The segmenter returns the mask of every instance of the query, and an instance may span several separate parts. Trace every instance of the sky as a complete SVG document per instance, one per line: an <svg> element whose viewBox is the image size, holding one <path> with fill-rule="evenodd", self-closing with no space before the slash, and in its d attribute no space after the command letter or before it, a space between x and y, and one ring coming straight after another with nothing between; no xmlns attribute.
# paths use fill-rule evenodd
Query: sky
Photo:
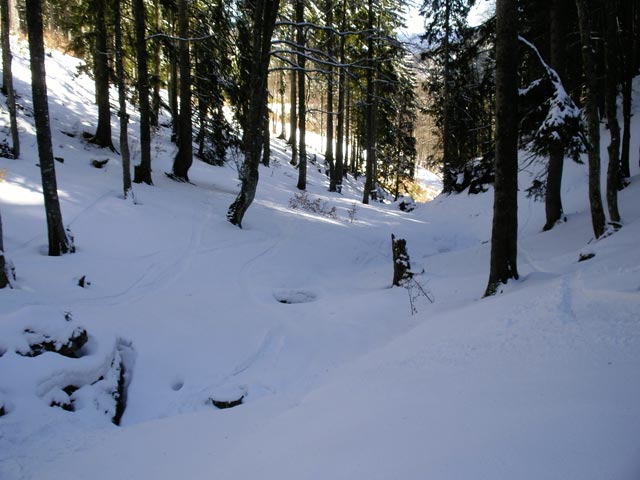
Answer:
<svg viewBox="0 0 640 480"><path fill-rule="evenodd" d="M404 33L407 37L411 37L422 34L424 30L424 18L418 14L420 8L421 2L413 0L409 0L410 5L406 17L407 26ZM470 12L468 19L470 25L474 26L480 24L489 15L495 10L495 0L480 0L475 3Z"/></svg>

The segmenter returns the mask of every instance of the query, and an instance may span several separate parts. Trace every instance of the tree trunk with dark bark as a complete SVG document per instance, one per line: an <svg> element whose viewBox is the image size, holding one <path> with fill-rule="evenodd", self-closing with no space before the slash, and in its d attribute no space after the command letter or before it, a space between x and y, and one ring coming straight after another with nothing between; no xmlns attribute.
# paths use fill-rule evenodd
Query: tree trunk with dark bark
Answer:
<svg viewBox="0 0 640 480"><path fill-rule="evenodd" d="M290 72L290 134L288 142L291 147L291 157L290 164L297 167L298 161L297 128L298 119L297 114L297 73L295 69Z"/></svg>
<svg viewBox="0 0 640 480"><path fill-rule="evenodd" d="M135 183L144 183L152 185L151 166L151 146L150 123L151 111L149 97L149 79L147 63L147 58L145 14L144 0L133 0L133 9L135 22L136 40L137 67L138 79L137 84L139 96L140 118L140 139L141 159L140 164L135 167Z"/></svg>
<svg viewBox="0 0 640 480"><path fill-rule="evenodd" d="M363 197L362 204L368 204L371 196L375 188L374 167L376 160L376 145L375 118L376 114L375 95L375 81L374 74L375 70L373 30L374 22L373 0L368 0L368 35L367 44L368 66L366 74L366 141L367 157Z"/></svg>
<svg viewBox="0 0 640 480"><path fill-rule="evenodd" d="M621 182L620 167L620 129L617 116L618 74L617 10L616 3L611 4L606 6L605 48L606 76L606 83L605 100L607 120L610 134L610 142L608 148L608 166L607 171L606 194L609 215L611 223L618 228L622 225L618 205L618 191Z"/></svg>
<svg viewBox="0 0 640 480"><path fill-rule="evenodd" d="M344 145L345 141L345 102L346 76L344 64L345 62L345 36L341 34L339 46L339 61L340 65L338 75L338 101L336 119L337 123L336 140L336 188L339 193L341 189L344 173L345 157L344 153L345 149ZM346 0L343 0L341 10L341 30L346 30Z"/></svg>
<svg viewBox="0 0 640 480"><path fill-rule="evenodd" d="M543 230L550 230L563 216L561 193L565 146L559 140L553 142L550 148L546 187L545 204L546 221ZM563 78L565 67L565 37L567 0L552 0L550 12L550 66Z"/></svg>
<svg viewBox="0 0 640 480"><path fill-rule="evenodd" d="M179 140L179 126L180 122L178 96L179 85L178 64L178 48L175 40L171 40L171 44L169 47L170 78L169 85L169 103L172 119L172 141L177 143ZM175 36L175 15L172 10L170 14L171 30Z"/></svg>
<svg viewBox="0 0 640 480"><path fill-rule="evenodd" d="M245 214L254 199L259 177L259 167L261 156L263 119L266 113L267 83L270 55L271 40L278 12L279 0L256 0L250 4L252 9L252 40L249 54L251 58L249 76L250 93L247 117L247 127L243 133L245 160L240 173L241 181L241 189L234 202L230 206L226 216L229 222L240 227Z"/></svg>
<svg viewBox="0 0 640 480"><path fill-rule="evenodd" d="M582 48L583 65L587 87L585 106L590 144L588 152L589 166L589 196L593 231L596 238L601 237L605 231L605 216L602 201L600 183L601 168L600 163L600 127L598 109L598 80L596 72L596 61L591 38L591 20L592 6L590 0L576 0Z"/></svg>
<svg viewBox="0 0 640 480"><path fill-rule="evenodd" d="M189 17L187 0L178 0L178 8L179 34L181 38L179 42L180 101L180 108L178 132L178 150L173 162L172 175L177 180L189 182L188 172L192 164L192 118L191 95L191 85L189 41L187 40L189 36Z"/></svg>
<svg viewBox="0 0 640 480"><path fill-rule="evenodd" d="M484 296L490 296L497 292L500 284L506 284L509 279L518 279L517 260L517 205L518 141L518 119L516 106L518 101L518 81L517 0L496 0L496 94L495 167L494 200L489 281Z"/></svg>
<svg viewBox="0 0 640 480"><path fill-rule="evenodd" d="M161 45L159 41L154 41L152 49L153 67L152 94L150 121L150 125L153 127L158 127L161 103L160 91L161 83ZM154 28L155 32L160 32L160 7L159 0L154 0Z"/></svg>
<svg viewBox="0 0 640 480"><path fill-rule="evenodd" d="M90 142L102 148L107 147L114 151L111 135L111 114L109 92L109 72L108 55L107 36L105 12L106 8L105 0L94 0L95 18L95 31L96 37L94 55L94 70L96 94L96 102L98 106L98 123L95 134L90 140Z"/></svg>
<svg viewBox="0 0 640 480"><path fill-rule="evenodd" d="M118 114L120 121L120 128L119 143L122 160L123 176L123 192L125 200L129 197L132 191L132 185L130 171L130 153L128 139L128 121L129 117L126 108L126 92L124 67L123 62L122 34L121 17L121 0L115 0L114 4L115 24L115 51L119 101L119 110Z"/></svg>
<svg viewBox="0 0 640 480"><path fill-rule="evenodd" d="M268 113L266 113L264 117L263 124L263 139L262 160L262 164L267 167L269 167L270 163L271 150L270 145L269 116ZM265 112L269 112L268 111L268 106L265 106Z"/></svg>
<svg viewBox="0 0 640 480"><path fill-rule="evenodd" d="M3 91L7 96L7 104L9 112L12 143L12 152L14 159L18 159L20 155L20 144L17 123L17 117L15 95L13 84L12 65L12 58L10 42L10 12L8 0L0 0L1 28L2 59L3 67Z"/></svg>
<svg viewBox="0 0 640 480"><path fill-rule="evenodd" d="M334 114L333 110L334 104L334 69L333 65L327 65L327 114L325 159L330 166L330 184L329 191L336 191L338 182L337 173L334 162ZM326 26L333 29L333 11L334 5L332 0L326 0L325 8L326 18ZM331 59L335 57L333 32L329 30L327 33L327 50L328 54Z"/></svg>
<svg viewBox="0 0 640 480"><path fill-rule="evenodd" d="M48 256L57 256L75 251L72 240L64 229L58 195L52 146L47 93L41 0L26 0L26 16L28 31L32 84L33 105L38 149L48 233Z"/></svg>
<svg viewBox="0 0 640 480"><path fill-rule="evenodd" d="M621 174L623 179L628 179L630 176L630 151L631 125L632 85L632 78L627 77L623 81L622 87L623 101L623 131L621 155ZM623 180L623 185L627 183L625 180Z"/></svg>
<svg viewBox="0 0 640 480"><path fill-rule="evenodd" d="M129 152L129 137L128 133L129 115L127 112L127 92L124 80L124 70L122 46L122 26L121 21L122 17L121 6L121 0L115 0L114 4L115 16L116 66L116 72L118 76L118 101L120 108L118 112L118 117L120 117L120 154L122 157L122 187L125 199L129 197L131 193L131 158Z"/></svg>
<svg viewBox="0 0 640 480"><path fill-rule="evenodd" d="M305 33L302 24L304 21L304 0L295 0L295 9L297 26L298 70L297 74L298 86L298 128L299 132L298 145L298 178L297 187L300 191L306 189L307 164L306 151L306 74L305 70L306 64L305 51Z"/></svg>

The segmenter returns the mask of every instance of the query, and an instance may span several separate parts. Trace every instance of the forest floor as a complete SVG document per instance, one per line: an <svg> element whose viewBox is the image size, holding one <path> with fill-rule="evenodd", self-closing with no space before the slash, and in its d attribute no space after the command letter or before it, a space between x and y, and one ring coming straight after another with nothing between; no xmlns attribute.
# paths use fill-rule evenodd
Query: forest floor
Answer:
<svg viewBox="0 0 640 480"><path fill-rule="evenodd" d="M341 194L330 193L321 154L309 168L307 199L318 202L324 213L295 208L297 170L288 164L287 146L274 140L271 167L261 167L257 195L239 230L224 217L239 188L236 163L217 168L196 160L189 173L192 184L176 183L167 177L176 150L165 127L154 133L152 151L154 186L135 185L135 201L122 199L120 155L84 143L81 132L94 130L97 116L91 79L75 72L80 61L54 51L46 60L54 154L65 160L55 165L63 217L75 237L76 254L46 257L47 237L33 122L26 46L16 46L14 60L23 156L19 160L1 159L0 205L6 253L17 269L15 288L0 291L0 430L0 479L252 479L522 479L638 480L640 471L640 176L634 153L632 184L619 194L623 229L594 241L588 207L586 165L565 164L563 198L567 221L544 233L544 205L524 196L536 167L523 168L520 175L518 266L521 277L490 298L482 298L488 277L493 192L441 196L406 213L394 202L361 205L361 183L349 177ZM433 303L416 289L392 288L391 234L407 239L412 269ZM52 352L24 357L37 342L59 346L83 328L89 337L75 359ZM126 405L119 427L111 423L118 380L125 379ZM135 164L140 160L136 114L129 129ZM242 398L241 406L219 410L212 402L235 402ZM8 137L8 115L3 109L0 135ZM93 159L109 161L102 170L90 166ZM632 136L632 152L638 152L640 136ZM603 127L603 153L609 137ZM640 132L639 114L632 132ZM119 136L114 114L114 140Z"/></svg>

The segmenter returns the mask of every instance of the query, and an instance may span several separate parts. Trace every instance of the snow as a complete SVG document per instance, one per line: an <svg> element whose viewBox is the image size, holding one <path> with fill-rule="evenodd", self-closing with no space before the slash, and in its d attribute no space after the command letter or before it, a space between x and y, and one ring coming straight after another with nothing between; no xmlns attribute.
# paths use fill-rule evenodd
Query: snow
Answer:
<svg viewBox="0 0 640 480"><path fill-rule="evenodd" d="M288 164L284 144L274 141L272 167L262 167L256 200L247 213L241 230L226 222L225 214L239 187L235 166L213 167L196 160L189 174L194 184L178 184L166 178L175 150L163 128L153 136L153 186L135 185L136 203L122 200L120 156L83 143L78 133L92 130L97 117L90 78L76 74L77 60L54 51L47 59L54 153L65 161L56 165L63 218L75 236L77 253L57 258L46 257L46 227L30 108L29 71L25 45L15 43L14 69L20 104L21 160L0 159L7 178L0 185L0 200L6 252L17 268L16 288L0 290L0 402L7 414L0 418L0 479L263 479L637 479L640 474L640 254L640 183L635 160L631 185L619 194L624 228L595 242L590 225L585 165L565 162L563 198L567 220L543 234L544 206L523 196L533 173L521 172L519 219L519 281L507 284L496 297L481 299L488 276L493 194L441 196L407 214L392 204L360 205L361 184L350 177L341 194L329 193L323 165L309 165L308 197L336 210L336 218L288 206L295 193L297 171ZM414 276L436 301L419 303L413 315L406 288L392 288L391 235L406 239ZM78 359L47 352L35 357L20 356L35 342L28 330L63 343L79 327L90 335ZM119 365L126 366L127 405L119 428L111 423L113 390L118 381ZM211 400L231 402L244 396L242 406L217 410ZM110 158L104 170L89 166L92 158ZM48 405L73 400L74 412ZM137 116L133 114L129 134L137 142ZM8 115L2 110L2 134L7 135ZM639 137L633 136L631 151L638 152ZM589 253L596 257L578 263L579 255ZM63 389L71 384L80 388L70 395ZM603 153L609 137L603 129Z"/></svg>

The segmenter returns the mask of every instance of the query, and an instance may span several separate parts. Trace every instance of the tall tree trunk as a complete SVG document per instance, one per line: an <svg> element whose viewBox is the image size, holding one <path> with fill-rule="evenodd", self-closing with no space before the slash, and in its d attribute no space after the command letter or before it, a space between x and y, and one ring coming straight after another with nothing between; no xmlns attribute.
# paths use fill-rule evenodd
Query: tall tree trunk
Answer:
<svg viewBox="0 0 640 480"><path fill-rule="evenodd" d="M153 69L152 92L152 96L150 118L150 125L153 127L159 127L159 120L161 101L160 93L161 81L161 45L159 41L153 41ZM160 31L160 7L159 0L154 0L154 30L156 33Z"/></svg>
<svg viewBox="0 0 640 480"><path fill-rule="evenodd" d="M454 171L454 147L451 136L451 126L452 122L451 107L451 66L450 51L451 29L451 4L450 0L445 0L444 11L444 27L445 31L442 45L444 61L443 76L443 117L442 132L443 162L442 167L443 189L443 193L451 193L454 189L457 176Z"/></svg>
<svg viewBox="0 0 640 480"><path fill-rule="evenodd" d="M623 131L621 157L621 174L624 180L625 179L630 177L630 151L631 125L632 87L632 77L626 77L623 81L622 87L623 99ZM627 182L623 180L623 187Z"/></svg>
<svg viewBox="0 0 640 480"><path fill-rule="evenodd" d="M284 71L280 71L279 76L279 88L278 92L280 97L280 114L281 132L278 137L279 139L284 140L286 139L286 126L285 103L285 93L286 89L285 82L285 75Z"/></svg>
<svg viewBox="0 0 640 480"><path fill-rule="evenodd" d="M26 16L28 31L32 84L32 90L35 124L46 217L47 217L49 256L57 256L75 251L72 240L68 236L64 228L57 190L57 185L52 147L46 81L45 56L43 36L42 7L41 0L26 0Z"/></svg>
<svg viewBox="0 0 640 480"><path fill-rule="evenodd" d="M376 64L374 58L374 36L373 29L374 21L373 0L368 0L368 35L367 44L368 66L366 74L366 146L367 150L366 175L362 202L367 205L371 196L375 188L374 181L374 167L376 160L376 145L375 118L376 114L375 95L375 83L374 73Z"/></svg>
<svg viewBox="0 0 640 480"><path fill-rule="evenodd" d="M344 172L345 158L344 154L345 148L344 144L345 140L345 101L346 77L344 64L345 62L345 36L341 34L339 46L339 57L338 90L337 120L336 145L336 188L340 193ZM342 0L341 7L341 31L346 30L346 0Z"/></svg>
<svg viewBox="0 0 640 480"><path fill-rule="evenodd" d="M179 42L180 99L180 124L178 130L178 151L174 160L172 174L176 179L189 182L188 171L192 164L192 123L190 62L189 43L188 39L189 35L189 26L188 5L187 0L178 0L179 34L181 38Z"/></svg>
<svg viewBox="0 0 640 480"><path fill-rule="evenodd" d="M297 109L297 72L294 68L290 74L290 133L288 142L291 147L291 157L290 164L297 167L298 161L297 129L298 122Z"/></svg>
<svg viewBox="0 0 640 480"><path fill-rule="evenodd" d="M330 167L330 184L329 191L336 191L338 180L337 173L334 162L334 114L333 110L334 104L334 70L333 65L327 65L327 114L325 159ZM326 25L329 29L333 28L333 9L334 7L333 0L326 0L325 8L326 16ZM332 62L335 56L334 41L334 35L331 30L327 30L327 52Z"/></svg>
<svg viewBox="0 0 640 480"><path fill-rule="evenodd" d="M262 160L262 164L267 167L270 165L271 148L270 147L270 139L269 122L268 107L269 106L265 105L265 112L263 128L263 139Z"/></svg>
<svg viewBox="0 0 640 480"><path fill-rule="evenodd" d="M516 106L518 99L518 83L517 0L496 0L496 128L494 201L489 281L484 296L495 295L500 284L506 284L509 279L518 279L517 260L517 183L518 161L518 118Z"/></svg>
<svg viewBox="0 0 640 480"><path fill-rule="evenodd" d="M90 140L90 142L102 148L107 147L114 151L111 135L111 114L109 92L109 70L108 57L107 34L105 13L106 7L105 0L94 0L95 18L95 31L96 35L94 57L94 69L96 96L96 102L98 106L98 123L95 134Z"/></svg>
<svg viewBox="0 0 640 480"><path fill-rule="evenodd" d="M141 159L140 164L135 167L134 183L144 183L152 185L151 166L151 153L150 118L151 112L149 98L149 78L147 66L146 30L145 21L145 9L143 0L133 0L133 10L135 22L137 65L139 102L140 112L140 137Z"/></svg>
<svg viewBox="0 0 640 480"><path fill-rule="evenodd" d="M17 6L17 0L8 0L9 17L9 31L12 33L18 32L20 29L20 19L19 12Z"/></svg>
<svg viewBox="0 0 640 480"><path fill-rule="evenodd" d="M618 72L617 11L616 2L605 5L606 26L605 28L606 86L605 102L608 126L610 133L610 143L608 147L608 167L607 172L606 195L610 220L615 226L620 226L620 215L618 207L617 193L620 186L620 129L617 116Z"/></svg>
<svg viewBox="0 0 640 480"><path fill-rule="evenodd" d="M114 4L115 42L115 51L119 101L119 110L118 115L120 119L120 128L119 143L122 160L123 176L123 190L124 198L127 199L132 191L132 185L130 171L130 153L128 139L128 121L129 117L126 108L126 93L125 78L123 60L122 35L121 16L121 0L115 0Z"/></svg>
<svg viewBox="0 0 640 480"><path fill-rule="evenodd" d="M546 222L543 230L550 230L561 218L563 214L561 191L565 147L560 140L553 142L550 148L545 199ZM567 0L552 0L550 12L550 65L562 79L564 77L565 63L565 27L567 23L566 13L567 7Z"/></svg>
<svg viewBox="0 0 640 480"><path fill-rule="evenodd" d="M298 166L298 177L297 188L301 190L306 190L306 173L307 168L306 147L306 95L305 90L306 76L305 67L306 69L305 48L305 34L303 25L304 19L304 0L295 0L295 8L297 27L298 69L298 112L299 142L298 155L299 159Z"/></svg>
<svg viewBox="0 0 640 480"><path fill-rule="evenodd" d="M169 102L172 118L172 141L177 143L179 140L179 126L180 122L178 98L179 83L178 72L178 47L176 41L172 40L169 49L170 75L169 88ZM173 10L170 10L170 16L171 28L172 34L176 35L175 28L175 14Z"/></svg>
<svg viewBox="0 0 640 480"><path fill-rule="evenodd" d="M345 154L344 163L354 176L356 175L355 156L349 153L349 146L355 143L352 138L351 131L352 133L352 122L351 99L351 91L345 81L345 126L344 130L345 134Z"/></svg>
<svg viewBox="0 0 640 480"><path fill-rule="evenodd" d="M10 12L8 0L0 0L1 28L2 57L3 69L3 90L7 97L7 103L10 119L10 126L12 141L12 153L14 158L18 159L20 155L20 144L17 123L17 117L15 95L13 84L12 65L12 58L10 42Z"/></svg>
<svg viewBox="0 0 640 480"><path fill-rule="evenodd" d="M249 4L252 9L252 37L249 55L251 60L248 83L250 87L250 92L247 123L248 127L243 131L243 140L245 155L245 160L240 173L241 181L241 189L234 202L230 206L226 216L229 222L240 227L245 214L254 199L259 177L259 168L261 153L263 120L266 113L267 86L271 41L278 11L279 0L256 0Z"/></svg>
<svg viewBox="0 0 640 480"><path fill-rule="evenodd" d="M598 79L596 73L596 61L591 38L591 29L592 5L590 0L576 0L582 48L582 55L587 88L587 92L585 106L588 128L590 145L588 153L589 165L589 196L593 230L596 238L601 237L605 231L605 216L602 202L600 184L600 128L598 110Z"/></svg>

